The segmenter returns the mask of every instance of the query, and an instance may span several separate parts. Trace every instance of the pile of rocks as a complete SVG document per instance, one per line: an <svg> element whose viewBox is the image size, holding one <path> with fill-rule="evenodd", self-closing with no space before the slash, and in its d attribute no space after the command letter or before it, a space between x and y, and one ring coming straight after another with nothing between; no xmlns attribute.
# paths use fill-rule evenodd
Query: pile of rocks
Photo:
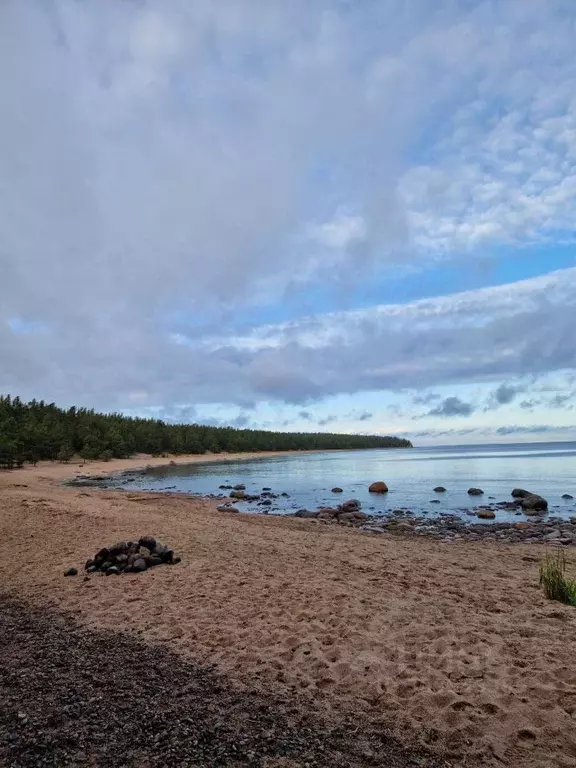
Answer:
<svg viewBox="0 0 576 768"><path fill-rule="evenodd" d="M163 564L175 564L181 561L181 557L174 557L174 551L169 547L159 542L152 536L143 536L137 541L121 541L109 547L102 548L90 559L86 562L85 569L88 573L100 571L108 575L117 575L121 573L136 573L144 571L152 567Z"/></svg>
<svg viewBox="0 0 576 768"><path fill-rule="evenodd" d="M512 543L544 543L555 546L567 546L576 544L576 516L567 520L556 517L517 522L507 521L485 524L468 522L456 515L445 513L434 519L418 516L403 510L401 516L385 519L372 519L369 524L362 526L360 530L375 534L383 533L421 536L438 539L442 541L465 541L494 540Z"/></svg>
<svg viewBox="0 0 576 768"><path fill-rule="evenodd" d="M295 514L296 517L310 519L314 519L351 525L358 525L369 519L369 516L360 510L361 504L357 499L351 499L335 507L323 507L315 511L311 510L303 509L298 510Z"/></svg>

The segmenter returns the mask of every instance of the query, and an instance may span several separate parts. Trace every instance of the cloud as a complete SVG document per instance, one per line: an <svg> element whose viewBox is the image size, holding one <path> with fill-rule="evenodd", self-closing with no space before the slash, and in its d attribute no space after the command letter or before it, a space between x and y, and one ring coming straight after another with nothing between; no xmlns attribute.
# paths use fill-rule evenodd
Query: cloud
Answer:
<svg viewBox="0 0 576 768"><path fill-rule="evenodd" d="M505 435L516 434L520 435L524 434L531 435L529 434L558 433L572 431L572 432L576 431L576 425L570 426L533 425L529 426L520 426L515 425L511 426L503 426L495 430L498 435Z"/></svg>
<svg viewBox="0 0 576 768"><path fill-rule="evenodd" d="M508 404L512 402L521 390L517 387L512 386L504 383L497 388L493 394L495 401L499 404Z"/></svg>
<svg viewBox="0 0 576 768"><path fill-rule="evenodd" d="M547 401L547 406L554 408L559 409L574 410L574 405L569 401L572 401L576 395L574 392L571 392L566 394L558 394L553 397Z"/></svg>
<svg viewBox="0 0 576 768"><path fill-rule="evenodd" d="M417 395L413 397L412 402L415 405L428 405L433 402L442 398L438 393L425 393L421 395Z"/></svg>
<svg viewBox="0 0 576 768"><path fill-rule="evenodd" d="M572 270L517 284L425 301L352 312L355 285L365 287L392 267L421 270L446 253L463 263L478 247L545 241L557 231L568 241L575 216L574 103L573 10L536 2L468 3L348 3L329 0L255 3L250 0L80 3L56 0L50 4L0 3L0 68L13 74L0 82L0 390L108 409L222 402L246 408L261 400L306 404L332 394L489 380L572 367L576 364L571 324L576 280ZM282 324L248 325L252 311L262 317L305 288L339 310Z"/></svg>
<svg viewBox="0 0 576 768"><path fill-rule="evenodd" d="M338 416L336 415L329 415L325 417L318 420L317 423L320 426L325 426L338 420Z"/></svg>
<svg viewBox="0 0 576 768"><path fill-rule="evenodd" d="M483 410L487 412L491 410L497 409L502 405L507 405L513 402L519 393L525 391L525 386L519 385L511 385L503 381L491 394Z"/></svg>
<svg viewBox="0 0 576 768"><path fill-rule="evenodd" d="M463 401L457 397L453 396L445 399L437 406L429 411L426 415L430 416L453 417L460 416L470 416L475 410L472 405Z"/></svg>
<svg viewBox="0 0 576 768"><path fill-rule="evenodd" d="M312 414L308 411L302 410L298 412L298 417L303 420L309 421L312 420Z"/></svg>

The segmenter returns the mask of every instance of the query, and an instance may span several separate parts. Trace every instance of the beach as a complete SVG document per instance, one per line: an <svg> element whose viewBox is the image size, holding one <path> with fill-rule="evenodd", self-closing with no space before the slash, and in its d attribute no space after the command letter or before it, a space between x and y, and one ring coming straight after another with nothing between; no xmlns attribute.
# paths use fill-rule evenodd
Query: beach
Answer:
<svg viewBox="0 0 576 768"><path fill-rule="evenodd" d="M79 473L92 475L167 463L167 458L140 458L85 464L48 464L0 474L0 586L6 595L35 610L62 616L91 632L110 631L175 653L183 662L211 666L240 690L270 692L281 697L304 697L320 722L384 723L407 749L418 749L451 765L562 766L576 766L576 609L546 600L538 587L538 566L548 547L494 542L444 542L387 535L374 536L341 526L326 526L314 520L217 513L216 501L178 495L64 487L62 481ZM82 565L101 546L150 533L174 548L181 564L113 578L96 574L83 581ZM178 457L177 462L254 458L250 455ZM372 758L357 756L349 764L382 765L372 747ZM64 579L64 570L74 565L80 575ZM574 568L574 547L566 551Z"/></svg>

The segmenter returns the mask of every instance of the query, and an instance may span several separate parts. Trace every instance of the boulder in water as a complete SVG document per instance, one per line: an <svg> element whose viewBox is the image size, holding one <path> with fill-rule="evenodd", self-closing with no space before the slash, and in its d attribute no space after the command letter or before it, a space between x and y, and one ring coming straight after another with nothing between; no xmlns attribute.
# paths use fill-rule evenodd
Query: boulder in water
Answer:
<svg viewBox="0 0 576 768"><path fill-rule="evenodd" d="M469 488L468 490L468 494L473 496L477 496L482 495L484 494L483 490L479 488Z"/></svg>
<svg viewBox="0 0 576 768"><path fill-rule="evenodd" d="M378 481L373 483L369 486L369 492L374 493L388 493L389 489L386 483L382 481Z"/></svg>

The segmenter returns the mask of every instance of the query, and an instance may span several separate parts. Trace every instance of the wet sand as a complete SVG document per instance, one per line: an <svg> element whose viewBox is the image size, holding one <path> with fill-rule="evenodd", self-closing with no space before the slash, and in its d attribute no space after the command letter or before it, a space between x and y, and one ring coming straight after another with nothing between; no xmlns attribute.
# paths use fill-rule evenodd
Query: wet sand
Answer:
<svg viewBox="0 0 576 768"><path fill-rule="evenodd" d="M443 542L384 535L373 537L347 528L284 518L217 513L214 502L178 496L60 487L59 482L77 472L92 474L155 463L143 458L86 467L50 465L0 474L0 586L5 592L38 608L67 613L83 626L126 632L148 643L165 645L191 663L217 664L217 671L247 690L259 685L280 694L311 697L319 717L379 719L391 725L403 743L423 745L457 765L576 766L576 609L547 601L538 589L538 564L547 547L489 542ZM80 567L100 546L150 533L174 548L184 561L136 575L63 578L66 566ZM575 567L574 548L568 549L568 560Z"/></svg>

